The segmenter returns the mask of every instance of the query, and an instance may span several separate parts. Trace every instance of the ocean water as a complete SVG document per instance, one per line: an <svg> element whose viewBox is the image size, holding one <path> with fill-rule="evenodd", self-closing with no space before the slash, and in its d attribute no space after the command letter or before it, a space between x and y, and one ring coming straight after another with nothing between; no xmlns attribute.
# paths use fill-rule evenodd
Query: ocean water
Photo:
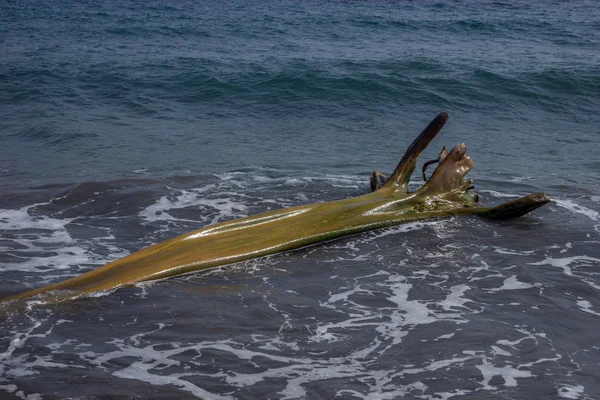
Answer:
<svg viewBox="0 0 600 400"><path fill-rule="evenodd" d="M448 111L451 119L421 159L432 159L442 147L465 142L475 165L469 175L486 206L539 190L547 193L552 203L518 220L492 222L470 217L419 222L365 234L301 250L14 315L0 322L0 399L330 399L600 399L600 158L600 9L595 2L339 1L117 1L0 1L0 297L71 277L160 241L209 224L292 205L356 196L367 192L370 171L391 172L409 143L439 111ZM421 184L415 175L411 187Z"/></svg>

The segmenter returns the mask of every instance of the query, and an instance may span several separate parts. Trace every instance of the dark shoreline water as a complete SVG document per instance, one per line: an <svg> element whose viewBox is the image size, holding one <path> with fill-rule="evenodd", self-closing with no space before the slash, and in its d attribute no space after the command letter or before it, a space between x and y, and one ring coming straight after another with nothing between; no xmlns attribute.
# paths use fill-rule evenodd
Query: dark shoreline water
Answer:
<svg viewBox="0 0 600 400"><path fill-rule="evenodd" d="M63 1L41 6L32 1L0 1L0 246L0 297L73 276L157 242L212 223L287 206L359 195L367 191L370 171L391 171L412 139L438 111L449 110L451 120L422 158L433 158L442 146L465 142L475 165L470 175L485 204L499 203L513 196L544 190L554 202L519 220L495 223L470 217L414 223L275 256L17 315L0 323L0 398L185 398L341 398L345 399L552 398L592 399L600 397L596 332L600 329L600 163L597 156L600 140L600 12L594 2L536 2L520 5L498 2L409 2L247 3L129 1L103 4Z"/></svg>

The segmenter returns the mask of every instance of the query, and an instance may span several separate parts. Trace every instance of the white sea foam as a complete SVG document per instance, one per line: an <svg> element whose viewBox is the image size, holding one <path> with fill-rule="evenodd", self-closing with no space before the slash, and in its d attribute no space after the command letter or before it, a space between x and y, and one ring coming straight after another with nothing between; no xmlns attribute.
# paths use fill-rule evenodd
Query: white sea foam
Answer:
<svg viewBox="0 0 600 400"><path fill-rule="evenodd" d="M560 398L573 399L579 399L583 396L585 388L583 385L565 385L557 388L557 393Z"/></svg>
<svg viewBox="0 0 600 400"><path fill-rule="evenodd" d="M11 238L8 240L17 244L16 249L8 245L0 246L1 251L19 261L1 263L0 271L16 270L21 271L46 271L50 269L66 269L83 264L94 264L98 261L75 240L69 234L67 227L74 219L60 219L47 216L39 216L34 213L34 208L50 203L38 203L15 210L0 210L1 228L11 233Z"/></svg>
<svg viewBox="0 0 600 400"><path fill-rule="evenodd" d="M600 291L600 285L588 279L581 278L581 281L589 285L595 289L599 291Z"/></svg>
<svg viewBox="0 0 600 400"><path fill-rule="evenodd" d="M247 215L247 205L238 201L234 201L232 196L224 196L226 193L220 193L218 198L213 198L205 194L216 188L216 185L212 184L204 187L187 190L179 190L180 194L176 196L170 194L162 197L153 204L147 207L138 214L148 222L161 221L176 221L197 222L202 218L192 220L188 219L177 218L169 213L168 211L193 207L208 208L218 213L210 220L206 221L210 225L232 217L243 217ZM241 194L235 197L243 197Z"/></svg>
<svg viewBox="0 0 600 400"><path fill-rule="evenodd" d="M456 334L454 333L449 333L451 334L447 334L441 335L434 339L434 341L437 341L441 339L450 339Z"/></svg>
<svg viewBox="0 0 600 400"><path fill-rule="evenodd" d="M301 178L303 181L311 183L317 181L322 181L330 183L332 186L342 188L352 188L357 189L361 187L367 187L369 178L367 176L353 175L344 175L326 174L323 176L319 176L305 177Z"/></svg>
<svg viewBox="0 0 600 400"><path fill-rule="evenodd" d="M504 350L497 346L492 345L491 348L493 354L495 355L506 356L510 357L512 354L509 352Z"/></svg>
<svg viewBox="0 0 600 400"><path fill-rule="evenodd" d="M600 214L596 211L580 205L575 202L571 200L563 199L552 199L557 205L575 213L583 215L594 221L600 221Z"/></svg>
<svg viewBox="0 0 600 400"><path fill-rule="evenodd" d="M429 324L437 321L433 314L428 308L426 304L415 300L408 300L408 293L412 287L412 284L406 283L406 279L401 276L395 276L391 275L388 280L388 287L392 290L392 294L387 299L397 305L391 314L392 320L396 322L396 325L412 325ZM393 344L399 343L400 337L394 337ZM401 310L405 312L400 314L395 310ZM388 330L388 334L392 332Z"/></svg>
<svg viewBox="0 0 600 400"><path fill-rule="evenodd" d="M536 251L535 250L525 251L515 251L497 247L493 251L500 254L515 255L528 256L535 255Z"/></svg>
<svg viewBox="0 0 600 400"><path fill-rule="evenodd" d="M531 372L517 369L510 365L506 365L502 367L498 367L491 364L487 359L483 359L482 364L476 366L480 371L483 376L482 384L485 389L490 390L494 390L497 388L489 384L492 378L496 376L500 376L503 378L505 386L517 386L516 378L527 378L532 376Z"/></svg>
<svg viewBox="0 0 600 400"><path fill-rule="evenodd" d="M421 382L416 382L406 385L399 385L389 388L384 392L377 390L365 395L355 390L345 389L337 392L335 396L340 396L347 394L357 398L368 400L391 400L403 398L408 395L415 397L427 399L431 398L433 400L432 396L422 394L427 390L427 386ZM435 399L444 399L440 393L436 393ZM418 395L412 393L417 391L421 394Z"/></svg>
<svg viewBox="0 0 600 400"><path fill-rule="evenodd" d="M494 197L503 198L517 198L521 196L517 194L506 193L502 193L497 191L491 190L479 190L479 192L484 193L488 193L494 196Z"/></svg>
<svg viewBox="0 0 600 400"><path fill-rule="evenodd" d="M454 364L462 364L466 361L478 358L474 356L467 356L465 357L457 357L449 359L439 360L434 361L428 364L421 368L408 368L401 371L399 375L410 374L416 374L421 373L427 371L435 371L442 368L446 368Z"/></svg>
<svg viewBox="0 0 600 400"><path fill-rule="evenodd" d="M449 311L458 310L466 308L465 304L472 302L472 301L464 297L466 291L470 290L470 286L463 284L457 285L450 288L450 292L446 298L438 303L444 310Z"/></svg>
<svg viewBox="0 0 600 400"><path fill-rule="evenodd" d="M538 337L545 337L544 333L533 333L522 327L514 329L517 332L526 335L522 337L513 341L505 339L501 339L496 341L497 344L505 346L516 349L518 345L520 345L523 341L528 340L532 340L537 343L538 341Z"/></svg>
<svg viewBox="0 0 600 400"><path fill-rule="evenodd" d="M597 312L592 310L592 306L590 302L586 300L578 300L577 302L577 306L583 311L587 313L592 314L598 316L600 316L600 313Z"/></svg>
<svg viewBox="0 0 600 400"><path fill-rule="evenodd" d="M502 278L506 276L491 268L489 264L485 260L480 260L480 266L472 266L461 269L461 271L471 271L468 277L467 277L469 281L475 281L487 279L492 278Z"/></svg>
<svg viewBox="0 0 600 400"><path fill-rule="evenodd" d="M534 177L530 176L523 176L519 177L514 177L508 180L511 182L515 182L517 183L526 181L530 181L534 179Z"/></svg>
<svg viewBox="0 0 600 400"><path fill-rule="evenodd" d="M583 255L581 256L576 256L560 258L556 258L548 257L541 261L527 264L537 266L545 265L549 265L557 268L561 268L566 275L573 276L573 272L571 266L572 263L583 265L593 265L595 266L600 264L600 259Z"/></svg>
<svg viewBox="0 0 600 400"><path fill-rule="evenodd" d="M271 340L264 337L260 338L262 352L250 351L233 342L225 341L211 343L207 342L192 346L179 345L166 355L170 357L189 350L193 347L199 352L210 348L217 349L230 353L243 360L252 360L256 357L265 357L286 364L282 367L273 367L265 371L250 374L230 371L224 376L228 383L240 387L251 385L269 378L287 378L286 387L278 393L284 398L288 399L305 397L306 393L305 385L320 380L356 376L361 380L360 376L365 375L363 360L367 358L383 345L382 339L389 343L382 351L401 340L407 333L402 327L418 324L427 324L435 322L434 312L428 310L426 305L420 302L408 300L406 295L411 287L403 276L391 275L383 270L370 275L365 279L383 278L385 283L380 289L390 290L387 299L396 305L383 310L389 317L388 322L384 321L352 298L356 295L370 293L368 289L359 286L332 294L324 305L339 310L343 307L350 307L354 315L340 323L322 323L311 337L313 341L320 342L326 339L343 340L342 336L335 334L327 335L333 331L353 330L358 327L370 327L380 334L369 346L354 351L343 360L333 359L322 359L318 361L300 357L287 357L277 356L271 353L280 349L281 339ZM414 386L389 385L389 373L382 371L369 371L368 376L380 376L376 383L369 382L369 386L373 387L368 397L389 398L418 389ZM136 375L131 372L131 366L118 373L118 376L134 377L157 384L164 384L164 380L146 376L153 364L136 365ZM436 361L423 368L423 371L433 371L473 357ZM446 300L450 304L464 304L463 300L456 300L465 292L464 288L454 288L448 297L455 300ZM130 352L118 352L105 356L96 358L94 363L102 363L112 358L135 355ZM170 383L196 394L194 387L180 382L184 375L175 377L180 381L171 379ZM154 360L159 359L159 355L151 356L146 355L145 359ZM271 309L279 311L276 305L266 302ZM211 394L203 394L209 398ZM382 325L387 328L381 330ZM163 350L162 360L165 355Z"/></svg>
<svg viewBox="0 0 600 400"><path fill-rule="evenodd" d="M404 276L387 270L380 270L354 279L352 284L334 291L319 305L342 315L341 319L320 321L304 330L306 342L296 340L298 336L286 328L270 334L252 335L250 339L235 340L230 339L181 343L171 339L163 342L157 339L166 335L155 335L168 326L162 323L155 329L122 338L115 338L105 344L113 347L104 352L95 352L84 343L78 343L71 338L49 344L56 355L65 347L82 349L78 354L85 366L90 364L119 378L134 379L158 386L169 385L198 398L207 399L227 399L240 397L234 392L262 382L280 380L283 385L277 394L284 399L306 398L310 385L335 379L358 382L365 388L360 390L341 388L335 392L339 395L350 395L364 399L385 398L392 399L405 396L434 399L449 398L471 392L471 389L456 387L433 392L421 380L449 369L477 368L481 373L481 387L485 390L495 390L490 381L495 375L504 378L504 386L510 387L518 384L519 380L533 376L525 363L516 367L497 363L494 358L512 356L502 346L518 349L525 339L541 339L544 335L519 328L515 331L525 336L514 340L498 341L497 345L444 358L423 360L420 364L405 367L373 368L371 364L396 346L402 346L405 338L418 326L435 324L439 322L458 324L466 322L466 314L480 312L467 308L473 302L465 296L473 289L464 284L450 286L445 297L436 301L411 299L410 294L416 288L410 279L417 279L420 285L425 275ZM28 364L29 358L13 358L10 365L13 374L63 367L51 359L37 359ZM357 330L371 332L370 339L357 347L349 348L340 356L330 357L327 349L323 354L305 351L306 343L313 343L324 349L341 348L348 345ZM241 367L225 370L207 368L205 355L215 351ZM268 310L284 318L283 325L294 326L294 316L264 295L262 299ZM374 296L383 297L390 305L374 308L362 302ZM458 330L434 336L435 340L456 340L455 334ZM37 333L32 331L15 343L22 345ZM411 375L411 382L399 383L397 379ZM229 386L216 392L212 388ZM19 372L19 365L23 365L25 369ZM13 355L16 346L8 352ZM38 323L33 330L42 328ZM263 368L266 360L269 367ZM214 382L204 386L203 382Z"/></svg>
<svg viewBox="0 0 600 400"><path fill-rule="evenodd" d="M5 351L0 354L0 382L4 379L9 379L9 381L14 378L40 374L39 369L48 368L83 368L80 366L75 366L53 361L53 354L43 355L20 354L20 350L24 348L28 341L35 339L42 339L48 337L56 326L66 323L71 322L67 320L58 320L55 325L44 329L42 321L34 320L31 326L22 330L13 330L9 333L12 337ZM53 346L55 349L61 346Z"/></svg>
<svg viewBox="0 0 600 400"><path fill-rule="evenodd" d="M524 282L520 282L517 278L515 274L504 280L503 286L496 288L489 289L488 291L493 292L505 290L518 290L527 289L535 286Z"/></svg>
<svg viewBox="0 0 600 400"><path fill-rule="evenodd" d="M44 203L38 203L23 207L19 209L0 209L0 220L2 223L2 228L8 230L38 229L43 230L56 231L64 229L65 226L74 219L57 219L46 216L40 216L30 215L36 207L49 204L49 202Z"/></svg>
<svg viewBox="0 0 600 400"><path fill-rule="evenodd" d="M326 182L330 184L334 187L345 188L351 188L356 189L362 187L367 187L369 177L360 175L343 175L329 174L298 177L280 176L274 177L268 176L263 173L252 172L231 172L215 174L219 178L237 186L241 188L246 188L252 186L252 182L256 182L273 186L302 186L316 182Z"/></svg>
<svg viewBox="0 0 600 400"><path fill-rule="evenodd" d="M109 228L96 228L107 232L102 236L97 236L90 240L77 240L72 237L69 231L70 226L74 226L78 223L75 218L58 218L54 216L42 215L36 215L35 207L51 204L46 202L29 205L15 210L0 210L0 227L10 234L5 245L0 246L0 251L7 255L12 256L12 260L0 264L0 271L19 271L36 272L38 277L36 284L51 282L58 278L62 279L80 273L80 268L88 269L90 265L101 265L128 254L129 252L114 245L115 237L111 235ZM97 254L93 249L98 245L102 246L108 257ZM51 271L61 271L58 275Z"/></svg>
<svg viewBox="0 0 600 400"><path fill-rule="evenodd" d="M389 228L375 231L372 232L362 238L361 237L361 241L366 243L374 241L386 236L395 235L401 233L411 232L417 230L429 227L435 228L443 225L443 221L421 221L419 222L412 222Z"/></svg>
<svg viewBox="0 0 600 400"><path fill-rule="evenodd" d="M8 392L19 398L26 400L41 400L44 398L40 395L42 394L36 393L27 395L22 391L18 390L17 386L13 384L10 384L6 385L0 385L0 390L3 390Z"/></svg>
<svg viewBox="0 0 600 400"><path fill-rule="evenodd" d="M435 394L431 395L421 395L417 397L423 399L428 400L446 400L459 396L467 395L468 394L472 392L469 390L460 390L459 389L449 392L436 392Z"/></svg>

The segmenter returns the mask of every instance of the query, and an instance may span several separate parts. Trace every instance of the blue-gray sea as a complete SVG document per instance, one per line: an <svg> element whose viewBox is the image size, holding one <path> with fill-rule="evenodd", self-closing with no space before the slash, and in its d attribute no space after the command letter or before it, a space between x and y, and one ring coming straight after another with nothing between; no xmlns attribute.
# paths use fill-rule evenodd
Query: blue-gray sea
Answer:
<svg viewBox="0 0 600 400"><path fill-rule="evenodd" d="M419 222L339 240L301 250L13 315L0 322L0 399L599 399L600 393L600 8L596 1L134 1L0 0L0 297L78 275L154 243L213 223L294 205L366 194L371 170L391 172L414 137L439 111L449 111L450 121L421 158L433 159L442 147L465 142L475 165L469 175L486 206L533 192L546 192L553 202L520 219L495 223L469 216ZM411 188L422 184L415 174Z"/></svg>

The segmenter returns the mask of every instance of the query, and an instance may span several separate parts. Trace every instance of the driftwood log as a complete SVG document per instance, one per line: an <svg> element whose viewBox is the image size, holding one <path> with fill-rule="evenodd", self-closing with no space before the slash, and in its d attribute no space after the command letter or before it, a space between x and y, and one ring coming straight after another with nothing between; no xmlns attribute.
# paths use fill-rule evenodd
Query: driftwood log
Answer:
<svg viewBox="0 0 600 400"><path fill-rule="evenodd" d="M418 220L452 216L462 214L472 214L491 219L507 219L521 216L551 201L542 193L536 193L490 208L478 206L479 197L472 192L471 179L463 179L472 167L472 160L465 155L467 147L461 142L448 153L444 147L438 159L424 164L423 176L428 165L439 162L433 174L422 187L413 192L408 192L408 183L416 166L417 158L441 129L448 119L447 113L440 113L410 145L389 179L378 171L371 175L371 193L351 198L328 202L301 205L211 225L146 248L74 278L11 296L0 302L0 311L10 311L24 308L28 304L33 305L59 302L142 282L156 280L296 249L338 238Z"/></svg>

